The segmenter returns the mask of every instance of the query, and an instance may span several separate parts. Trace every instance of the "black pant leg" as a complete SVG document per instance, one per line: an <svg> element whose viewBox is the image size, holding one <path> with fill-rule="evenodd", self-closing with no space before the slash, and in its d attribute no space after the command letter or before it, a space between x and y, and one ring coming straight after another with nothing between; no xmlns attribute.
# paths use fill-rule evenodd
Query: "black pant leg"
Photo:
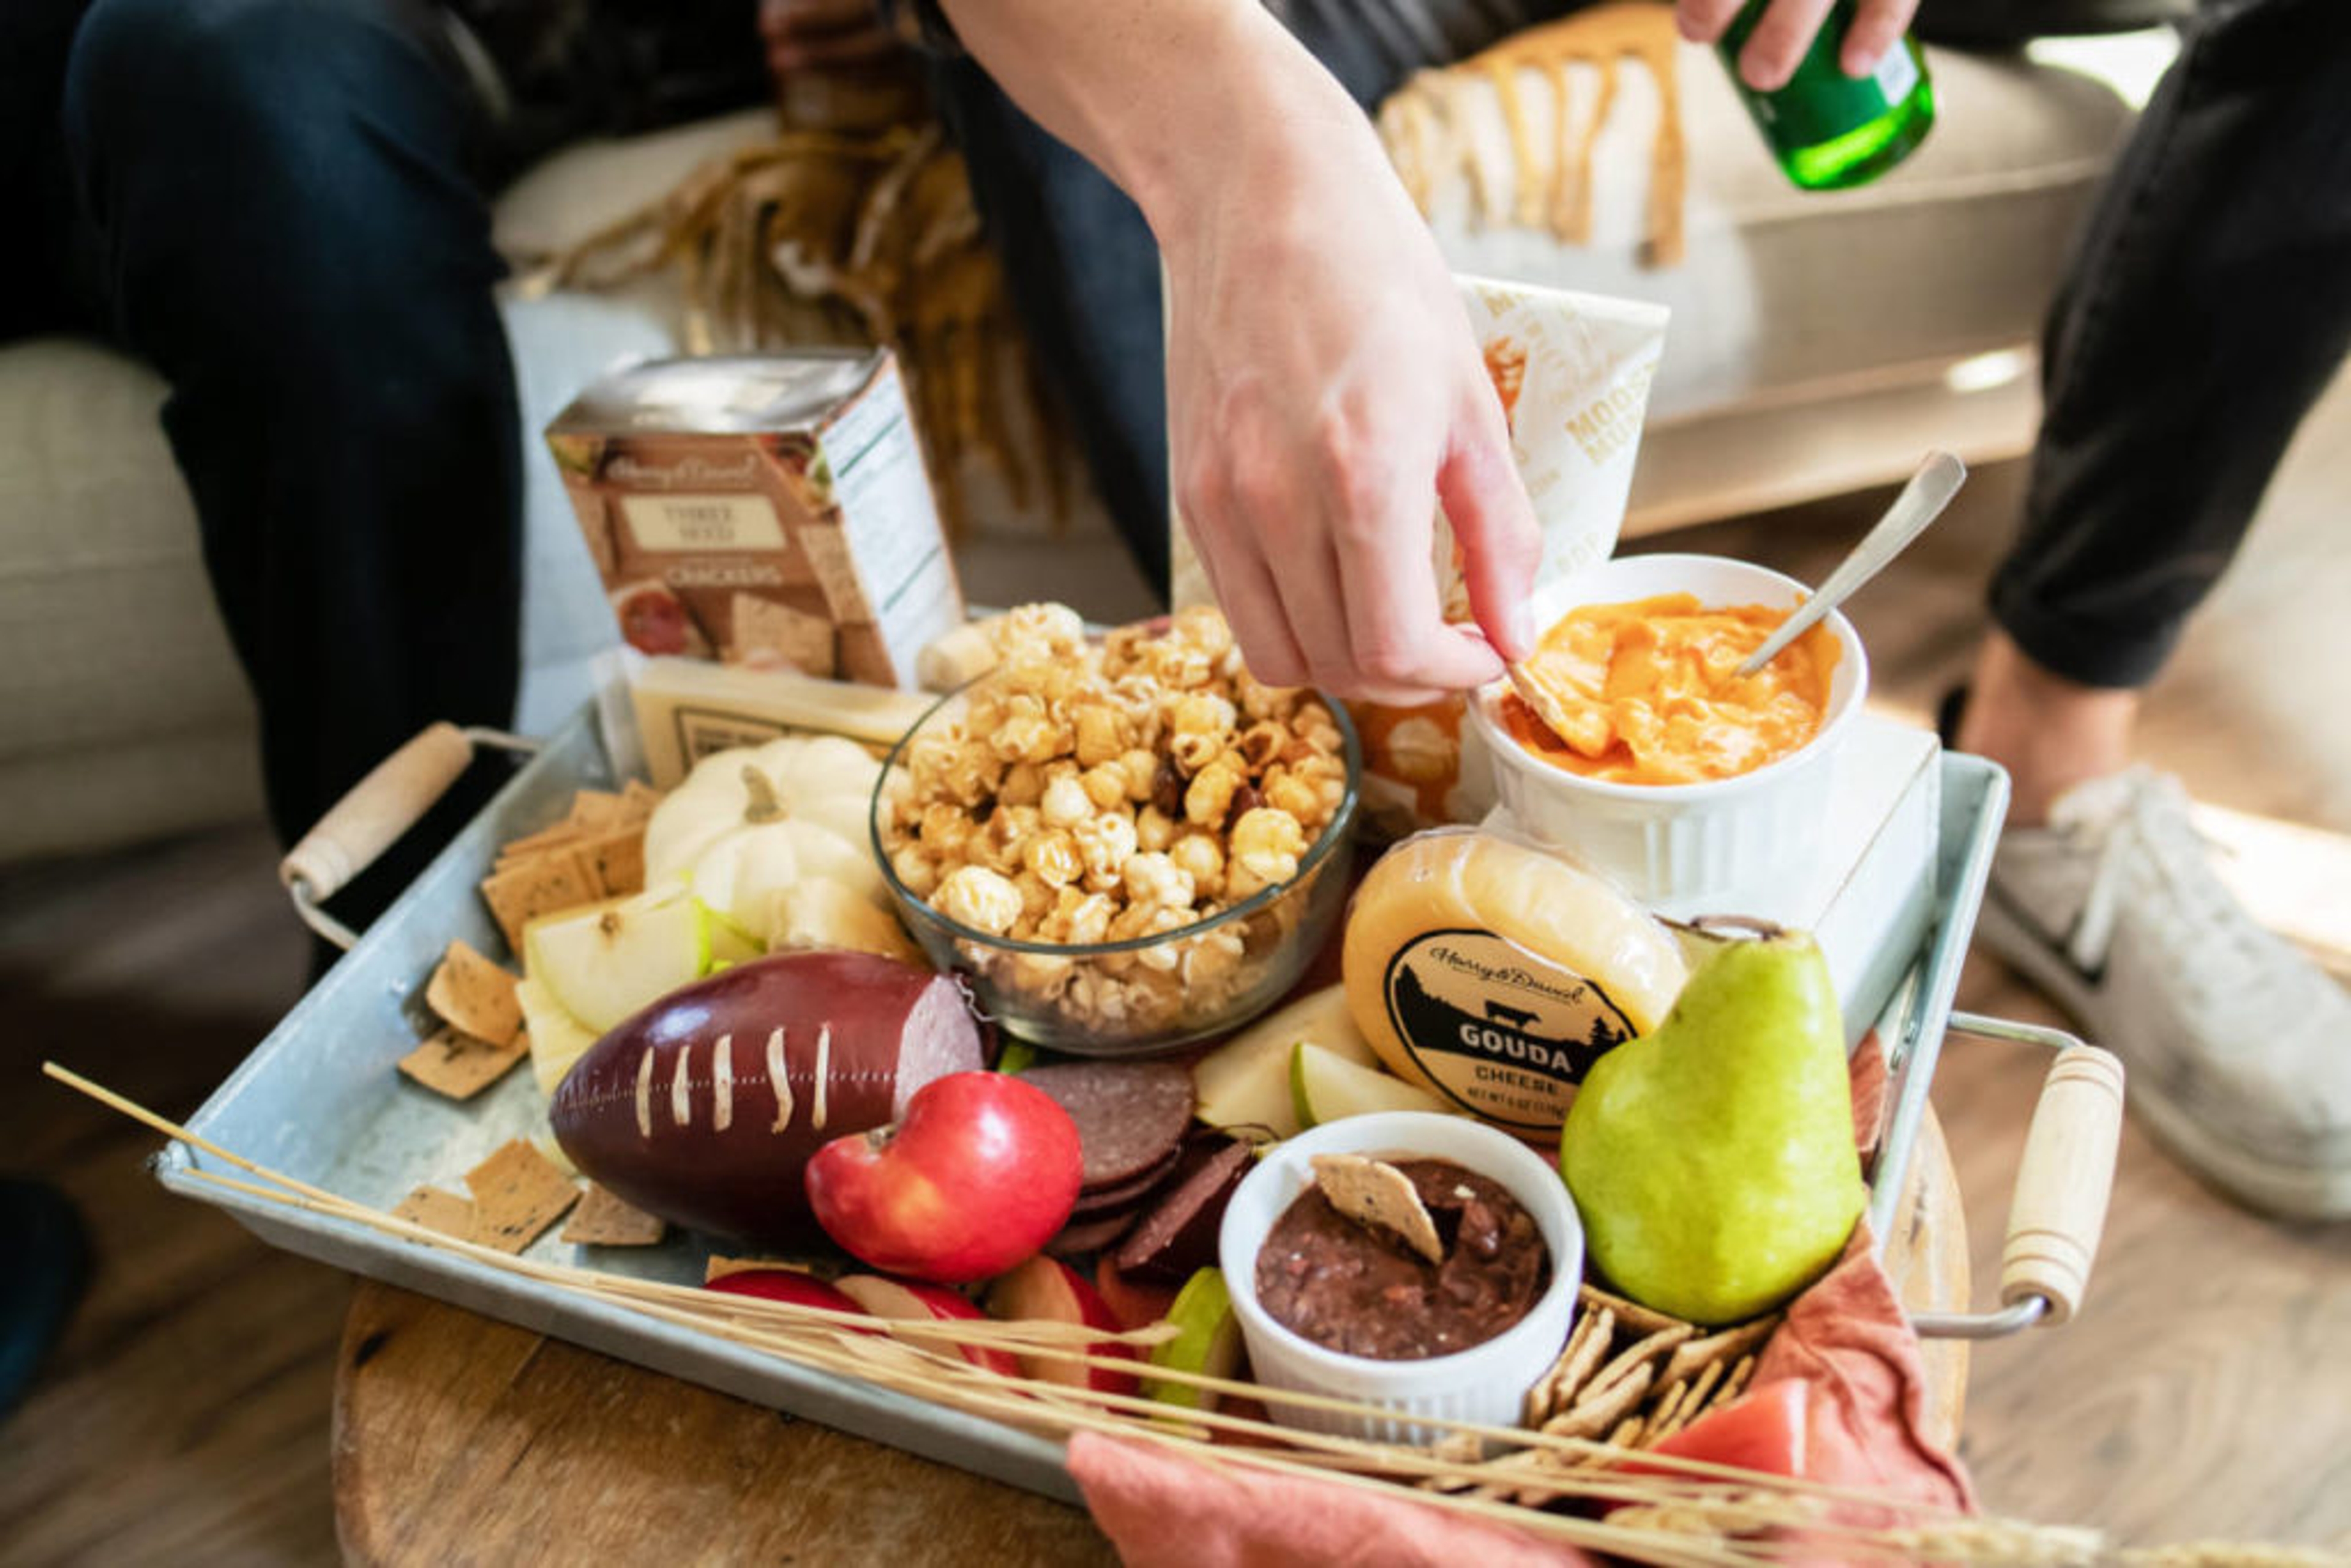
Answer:
<svg viewBox="0 0 2351 1568"><path fill-rule="evenodd" d="M2351 6L2341 0L2212 0L2199 15L2102 197L2044 342L2046 407L2020 537L1991 586L1994 618L2031 659L2057 674L2095 687L2134 687L2153 677L2187 620L2233 557L2287 443L2351 345Z"/></svg>
<svg viewBox="0 0 2351 1568"><path fill-rule="evenodd" d="M451 67L434 12L417 0L94 0L74 41L62 107L67 150L91 233L91 282L119 342L158 367L172 386L162 422L197 505L206 564L232 639L258 699L270 812L281 838L298 835L371 766L432 719L506 724L517 685L520 565L518 419L511 363L491 289L501 273L479 184L478 109Z"/></svg>
<svg viewBox="0 0 2351 1568"><path fill-rule="evenodd" d="M71 330L86 326L72 281L71 249L76 204L66 169L58 115L67 60L87 0L6 0L0 4L0 210L12 219L8 241L0 245L0 343L37 333Z"/></svg>

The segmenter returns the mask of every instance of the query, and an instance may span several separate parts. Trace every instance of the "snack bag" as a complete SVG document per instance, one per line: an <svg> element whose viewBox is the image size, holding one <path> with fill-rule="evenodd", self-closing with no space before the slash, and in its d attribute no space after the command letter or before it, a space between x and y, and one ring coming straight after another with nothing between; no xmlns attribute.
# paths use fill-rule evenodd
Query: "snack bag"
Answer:
<svg viewBox="0 0 2351 1568"><path fill-rule="evenodd" d="M1659 361L1668 311L1654 304L1470 277L1456 279L1510 424L1513 454L1544 536L1536 585L1594 565L1611 555L1622 523L1650 386ZM1459 695L1418 707L1350 704L1364 748L1364 822L1374 835L1390 838L1437 822L1477 819L1491 803L1491 791L1463 717L1466 700ZM1214 598L1179 517L1170 532L1172 598L1176 608ZM1447 618L1471 619L1457 545L1440 511L1432 544Z"/></svg>

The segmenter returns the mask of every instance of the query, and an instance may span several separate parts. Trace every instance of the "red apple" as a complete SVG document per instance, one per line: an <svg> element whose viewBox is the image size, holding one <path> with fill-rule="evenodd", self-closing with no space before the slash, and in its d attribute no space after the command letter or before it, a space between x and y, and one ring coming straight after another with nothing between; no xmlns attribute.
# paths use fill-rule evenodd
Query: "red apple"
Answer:
<svg viewBox="0 0 2351 1568"><path fill-rule="evenodd" d="M878 1269L942 1283L962 1283L990 1278L1035 1253L1063 1228L1074 1205L1082 1178L1080 1134L1069 1113L1041 1091L1014 1076L967 1071L938 1078L916 1092L898 1124L828 1142L808 1163L804 1179L810 1207L823 1230L852 1255Z"/></svg>
<svg viewBox="0 0 2351 1568"><path fill-rule="evenodd" d="M1165 1319L1176 1298L1177 1290L1135 1281L1118 1270L1106 1254L1096 1261L1094 1284L1121 1328L1130 1330L1143 1328Z"/></svg>
<svg viewBox="0 0 2351 1568"><path fill-rule="evenodd" d="M715 1291L846 1312L861 1312L865 1310L838 1289L799 1270L778 1268L737 1270L709 1281L705 1288Z"/></svg>
<svg viewBox="0 0 2351 1568"><path fill-rule="evenodd" d="M958 1292L925 1282L869 1275L849 1275L838 1281L838 1289L863 1310L878 1317L904 1321L945 1320L983 1320L987 1315ZM1019 1363L1008 1353L965 1345L959 1349L965 1359L978 1366L1013 1378L1021 1375Z"/></svg>
<svg viewBox="0 0 2351 1568"><path fill-rule="evenodd" d="M987 1290L987 1308L993 1316L1008 1321L1040 1320L1075 1324L1116 1333L1122 1326L1102 1296L1083 1277L1060 1260L1038 1253L994 1281ZM1022 1370L1037 1380L1071 1387L1125 1395L1135 1393L1140 1384L1134 1375L1084 1365L1059 1355L1024 1354L1019 1359ZM1134 1358L1127 1346L1106 1343L1088 1347L1092 1354Z"/></svg>
<svg viewBox="0 0 2351 1568"><path fill-rule="evenodd" d="M1805 1474L1810 1430L1808 1384L1802 1378L1785 1376L1751 1389L1729 1404L1710 1411L1654 1446L1650 1453L1801 1479ZM1686 1479L1689 1473L1635 1462L1621 1467L1627 1474L1659 1474Z"/></svg>

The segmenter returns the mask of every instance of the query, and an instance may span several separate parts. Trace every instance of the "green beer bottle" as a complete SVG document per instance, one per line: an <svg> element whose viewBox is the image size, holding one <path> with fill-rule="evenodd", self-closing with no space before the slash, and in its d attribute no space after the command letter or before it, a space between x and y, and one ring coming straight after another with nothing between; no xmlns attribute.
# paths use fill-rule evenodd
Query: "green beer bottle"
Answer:
<svg viewBox="0 0 2351 1568"><path fill-rule="evenodd" d="M1934 97L1924 57L1915 37L1906 34L1867 77L1848 78L1838 60L1855 10L1855 0L1838 0L1788 82L1774 92L1758 92L1740 78L1736 61L1769 0L1751 0L1719 39L1719 48L1738 90L1778 162L1795 185L1809 190L1838 189L1865 183L1902 161L1924 139L1934 120Z"/></svg>

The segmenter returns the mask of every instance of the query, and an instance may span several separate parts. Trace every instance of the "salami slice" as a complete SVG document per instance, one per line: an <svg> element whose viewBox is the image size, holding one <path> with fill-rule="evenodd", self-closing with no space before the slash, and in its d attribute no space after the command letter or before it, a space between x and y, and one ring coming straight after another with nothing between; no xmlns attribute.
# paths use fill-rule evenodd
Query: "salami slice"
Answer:
<svg viewBox="0 0 2351 1568"><path fill-rule="evenodd" d="M1078 1217L1122 1208L1134 1209L1143 1207L1145 1199L1179 1172L1181 1150L1174 1150L1142 1174L1129 1180L1080 1192L1072 1213Z"/></svg>
<svg viewBox="0 0 2351 1568"><path fill-rule="evenodd" d="M1069 1113L1081 1133L1083 1189L1101 1189L1132 1182L1148 1173L1177 1148L1192 1118L1196 1103L1191 1073L1184 1067L1172 1063L1081 1062L1034 1067L1020 1076L1050 1096Z"/></svg>
<svg viewBox="0 0 2351 1568"><path fill-rule="evenodd" d="M1124 1239L1113 1258L1121 1273L1149 1281L1180 1283L1197 1269L1216 1262L1217 1234L1225 1207L1251 1165L1250 1146L1235 1141L1215 1150L1176 1183Z"/></svg>
<svg viewBox="0 0 2351 1568"><path fill-rule="evenodd" d="M1042 1250L1054 1258L1063 1260L1094 1253L1117 1242L1135 1222L1135 1212L1130 1209L1071 1223L1048 1243Z"/></svg>

